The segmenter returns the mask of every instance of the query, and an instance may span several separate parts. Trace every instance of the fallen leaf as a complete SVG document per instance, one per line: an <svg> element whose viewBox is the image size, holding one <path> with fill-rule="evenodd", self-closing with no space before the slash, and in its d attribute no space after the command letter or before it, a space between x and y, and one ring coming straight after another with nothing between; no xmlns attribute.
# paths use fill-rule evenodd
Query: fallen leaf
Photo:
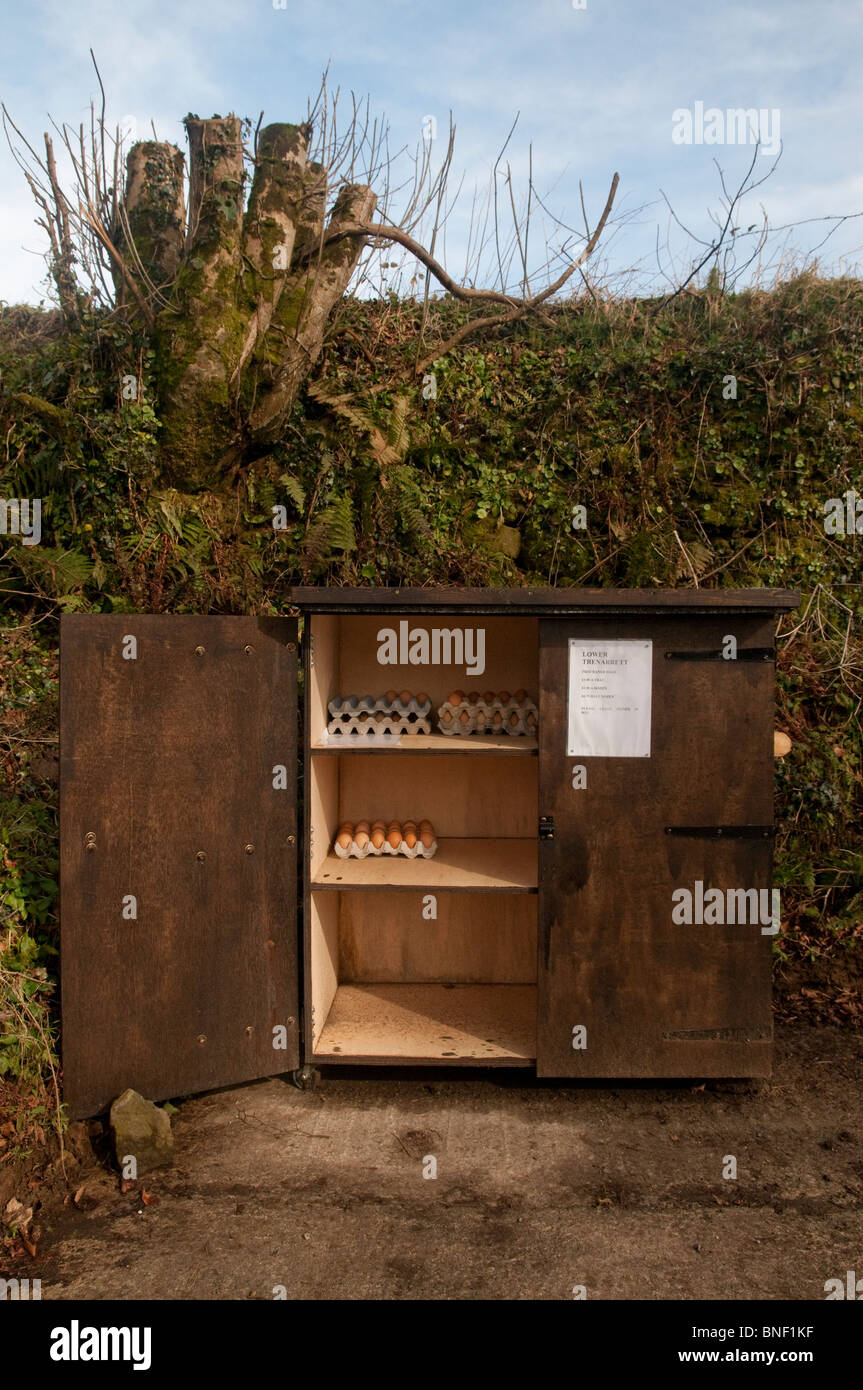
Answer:
<svg viewBox="0 0 863 1390"><path fill-rule="evenodd" d="M25 1231L33 1215L33 1209L25 1206L14 1197L9 1199L4 1210L4 1221L6 1225L17 1228L19 1232Z"/></svg>
<svg viewBox="0 0 863 1390"><path fill-rule="evenodd" d="M37 1246L29 1240L26 1234L22 1231L21 1235L21 1239L29 1255L33 1258L35 1258L37 1254Z"/></svg>
<svg viewBox="0 0 863 1390"><path fill-rule="evenodd" d="M83 1185L74 1193L73 1201L76 1206L80 1206L80 1201L83 1195L85 1190L85 1186Z"/></svg>
<svg viewBox="0 0 863 1390"><path fill-rule="evenodd" d="M148 1193L146 1189L142 1187L141 1198L144 1206L156 1206L159 1202L159 1198L151 1193Z"/></svg>
<svg viewBox="0 0 863 1390"><path fill-rule="evenodd" d="M119 1186L121 1193L125 1194L135 1189L136 1183L130 1179L121 1178Z"/></svg>

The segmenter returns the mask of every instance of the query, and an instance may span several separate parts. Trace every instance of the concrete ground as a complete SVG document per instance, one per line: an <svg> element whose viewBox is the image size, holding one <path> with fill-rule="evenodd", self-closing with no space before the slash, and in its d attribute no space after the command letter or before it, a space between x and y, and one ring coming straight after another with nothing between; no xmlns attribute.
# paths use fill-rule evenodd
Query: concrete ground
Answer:
<svg viewBox="0 0 863 1390"><path fill-rule="evenodd" d="M778 1030L774 1079L754 1086L547 1083L523 1073L340 1073L309 1093L277 1079L188 1100L174 1117L177 1165L146 1177L147 1205L138 1190L122 1194L116 1176L94 1166L80 1173L78 1201L46 1216L39 1261L44 1299L272 1299L282 1288L288 1299L571 1299L577 1285L592 1299L823 1299L825 1280L863 1269L863 1050L859 1033L797 1025ZM737 1161L737 1179L724 1178L730 1155Z"/></svg>

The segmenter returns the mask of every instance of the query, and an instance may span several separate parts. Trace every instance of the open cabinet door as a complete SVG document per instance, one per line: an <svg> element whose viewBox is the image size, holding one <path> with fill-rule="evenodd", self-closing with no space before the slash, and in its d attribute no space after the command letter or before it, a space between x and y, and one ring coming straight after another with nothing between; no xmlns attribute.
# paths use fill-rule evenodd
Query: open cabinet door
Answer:
<svg viewBox="0 0 863 1390"><path fill-rule="evenodd" d="M297 631L294 619L179 615L67 615L61 621L61 965L63 1094L73 1118L95 1115L128 1086L156 1101L283 1072L298 1066L297 829Z"/></svg>
<svg viewBox="0 0 863 1390"><path fill-rule="evenodd" d="M655 615L540 623L540 790L538 1072L540 1076L624 1077L769 1076L772 1055L770 891L757 901L768 920L728 922L728 890L769 890L772 864L773 778L774 619L731 610L726 614L685 618ZM627 712L627 684L587 663L628 658L628 648L606 648L607 642L631 642L648 663L633 684L632 710L649 703L648 744L632 751L637 714ZM674 891L688 890L698 919L698 885L723 892L725 923L675 922L672 914L684 901ZM568 702L571 661L584 696L578 708L591 707L569 731ZM631 753L618 757L599 747L603 737L619 753L622 736ZM738 642L737 660L723 659L729 634ZM753 915L752 894L745 913L735 898L734 917ZM615 705L622 716L615 730Z"/></svg>

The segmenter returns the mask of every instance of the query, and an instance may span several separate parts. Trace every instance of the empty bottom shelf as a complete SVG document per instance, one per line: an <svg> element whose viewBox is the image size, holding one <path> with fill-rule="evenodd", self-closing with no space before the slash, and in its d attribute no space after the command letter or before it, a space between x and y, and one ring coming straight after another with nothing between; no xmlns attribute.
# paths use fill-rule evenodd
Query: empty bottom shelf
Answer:
<svg viewBox="0 0 863 1390"><path fill-rule="evenodd" d="M479 1063L506 1062L516 1066L536 1060L536 987L532 985L346 984L339 987L313 1055L324 1059L379 1061L409 1059L448 1062L474 1060Z"/></svg>

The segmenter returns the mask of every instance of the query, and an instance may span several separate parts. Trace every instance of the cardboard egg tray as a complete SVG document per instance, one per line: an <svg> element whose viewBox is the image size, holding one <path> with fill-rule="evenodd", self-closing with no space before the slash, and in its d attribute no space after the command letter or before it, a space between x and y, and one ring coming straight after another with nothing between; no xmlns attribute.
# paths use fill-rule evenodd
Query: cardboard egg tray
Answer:
<svg viewBox="0 0 863 1390"><path fill-rule="evenodd" d="M456 705L446 701L437 710L439 732L449 736L465 736L473 734L506 734L514 736L532 736L538 733L538 712L536 704L530 699L519 701L512 699L505 702L498 700L462 701Z"/></svg>
<svg viewBox="0 0 863 1390"><path fill-rule="evenodd" d="M395 736L415 734L427 734L431 732L431 702L428 698L420 703L414 695L406 702L379 697L350 695L346 697L338 696L329 702L328 711L331 717L327 725L327 734L353 739L366 737Z"/></svg>
<svg viewBox="0 0 863 1390"><path fill-rule="evenodd" d="M374 857L393 856L400 856L412 859L419 857L430 859L437 853L438 843L436 836L428 847L418 838L415 846L410 848L403 838L395 849L386 838L380 848L375 848L370 837L362 847L357 846L356 841L352 839L347 849L340 846L335 838L333 842L333 851L339 859L357 858L362 859L370 855Z"/></svg>

